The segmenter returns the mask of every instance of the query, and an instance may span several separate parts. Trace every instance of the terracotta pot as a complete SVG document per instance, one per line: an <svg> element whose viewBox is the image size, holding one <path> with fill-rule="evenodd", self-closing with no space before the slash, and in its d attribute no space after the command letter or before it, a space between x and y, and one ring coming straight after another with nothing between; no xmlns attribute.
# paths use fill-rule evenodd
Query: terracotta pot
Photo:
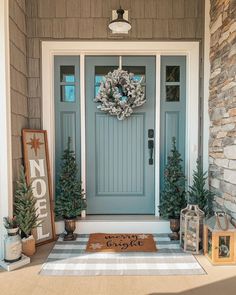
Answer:
<svg viewBox="0 0 236 295"><path fill-rule="evenodd" d="M36 250L35 244L35 240L33 236L34 235L32 235L27 238L23 238L22 241L22 253L26 255L27 256L31 256L35 254Z"/></svg>
<svg viewBox="0 0 236 295"><path fill-rule="evenodd" d="M169 234L170 239L173 240L179 240L180 236L179 238L180 224L180 219L178 218L171 218L170 221L170 228L172 232L173 233Z"/></svg>
<svg viewBox="0 0 236 295"><path fill-rule="evenodd" d="M76 226L76 219L74 218L70 218L72 219L66 219L64 220L65 224L65 229L66 233L64 237L64 241L71 241L76 239L76 234L74 234L74 233Z"/></svg>

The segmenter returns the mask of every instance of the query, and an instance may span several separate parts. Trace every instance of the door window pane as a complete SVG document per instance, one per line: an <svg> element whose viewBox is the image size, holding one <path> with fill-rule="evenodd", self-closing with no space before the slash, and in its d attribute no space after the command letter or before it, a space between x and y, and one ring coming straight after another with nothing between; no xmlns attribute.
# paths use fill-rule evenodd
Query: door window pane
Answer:
<svg viewBox="0 0 236 295"><path fill-rule="evenodd" d="M104 78L104 76L102 75L95 75L95 84L100 84L101 82Z"/></svg>
<svg viewBox="0 0 236 295"><path fill-rule="evenodd" d="M133 73L134 75L134 79L140 82L141 82L142 87L144 92L144 96L146 97L146 67L144 66L123 66L123 69L127 71L129 73Z"/></svg>
<svg viewBox="0 0 236 295"><path fill-rule="evenodd" d="M101 82L109 72L111 72L118 68L117 66L96 66L95 69L95 97L98 93ZM144 92L145 94L146 88L145 73L146 69L145 66L122 66L122 69L128 72L128 73L132 73L134 74L134 78L138 81L142 81L142 84ZM122 99L127 99L127 97L123 96Z"/></svg>
<svg viewBox="0 0 236 295"><path fill-rule="evenodd" d="M141 80L144 85L145 81L145 75L141 75L135 74L134 76L135 80L139 81L140 82Z"/></svg>
<svg viewBox="0 0 236 295"><path fill-rule="evenodd" d="M134 78L139 81L143 80L142 81L143 85L145 82L145 72L146 70L144 66L124 66L121 68L129 73L133 73L134 74Z"/></svg>
<svg viewBox="0 0 236 295"><path fill-rule="evenodd" d="M94 91L95 93L95 97L97 96L100 86L101 82L103 81L105 77L108 73L113 71L113 70L117 69L117 66L95 66L95 81L94 85L95 89Z"/></svg>

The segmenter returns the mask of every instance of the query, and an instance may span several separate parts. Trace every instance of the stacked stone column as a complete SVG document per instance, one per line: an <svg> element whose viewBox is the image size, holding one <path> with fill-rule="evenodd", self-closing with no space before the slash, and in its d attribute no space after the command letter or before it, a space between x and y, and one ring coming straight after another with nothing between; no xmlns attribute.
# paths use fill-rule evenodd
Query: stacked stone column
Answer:
<svg viewBox="0 0 236 295"><path fill-rule="evenodd" d="M210 161L209 173L210 179L210 186L215 194L215 207L225 210L229 213L236 219L236 0L211 0L211 8L210 15L211 19L210 32L211 33L210 54L211 71L210 84L209 109L210 119L209 159Z"/></svg>

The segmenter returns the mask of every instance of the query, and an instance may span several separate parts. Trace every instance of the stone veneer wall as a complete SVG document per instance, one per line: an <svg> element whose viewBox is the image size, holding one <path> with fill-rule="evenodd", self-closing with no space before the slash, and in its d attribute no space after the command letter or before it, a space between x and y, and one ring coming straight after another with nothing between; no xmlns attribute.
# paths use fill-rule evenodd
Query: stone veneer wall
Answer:
<svg viewBox="0 0 236 295"><path fill-rule="evenodd" d="M13 182L18 178L20 166L22 162L22 155L21 132L22 128L28 127L28 112L27 91L28 93L27 84L27 76L28 78L27 69L27 44L26 40L27 36L26 23L26 9L25 0L9 0L9 30L10 62L10 75L11 83L10 87L11 95L11 101L12 145L13 171Z"/></svg>
<svg viewBox="0 0 236 295"><path fill-rule="evenodd" d="M209 171L211 188L215 193L215 203L216 207L226 210L236 219L236 0L211 0L211 9L210 13L211 21L211 32L210 55L211 69L210 86L209 109L211 125L210 126L210 135L209 148L210 164Z"/></svg>

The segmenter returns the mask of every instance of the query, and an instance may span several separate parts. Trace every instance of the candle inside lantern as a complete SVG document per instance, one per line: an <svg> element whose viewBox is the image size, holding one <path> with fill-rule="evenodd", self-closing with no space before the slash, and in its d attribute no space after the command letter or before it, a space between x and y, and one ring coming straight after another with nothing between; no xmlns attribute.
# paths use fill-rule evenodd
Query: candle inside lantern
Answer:
<svg viewBox="0 0 236 295"><path fill-rule="evenodd" d="M86 210L82 210L81 213L81 218L86 218Z"/></svg>

